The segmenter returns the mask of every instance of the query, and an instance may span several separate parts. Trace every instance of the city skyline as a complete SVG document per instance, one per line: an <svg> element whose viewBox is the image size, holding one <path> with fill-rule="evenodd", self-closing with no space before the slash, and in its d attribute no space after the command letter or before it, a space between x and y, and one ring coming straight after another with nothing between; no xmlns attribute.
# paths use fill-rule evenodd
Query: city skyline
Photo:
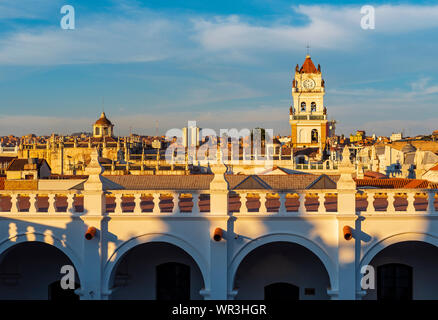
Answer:
<svg viewBox="0 0 438 320"><path fill-rule="evenodd" d="M333 6L326 2L310 5L281 1L265 5L258 1L230 2L209 5L196 1L185 2L184 7L175 2L164 5L157 1L103 1L98 5L80 1L68 2L75 8L76 30L62 30L60 25L62 1L42 1L36 6L29 1L22 1L19 6L11 0L0 3L0 114L0 135L23 135L27 134L48 135L53 132L67 134L91 130L91 125L103 108L115 126L115 135L128 135L130 131L143 135L155 135L156 121L161 135L171 128L182 128L190 120L196 120L200 127L221 128L275 128L276 134L289 135L288 111L291 104L291 86L295 64L303 64L308 44L314 62L321 65L326 83L326 102L329 118L337 120L337 133L348 135L361 128L370 134L384 135L404 131L405 135L430 134L436 127L437 118L434 112L438 95L437 77L438 63L434 57L438 45L435 40L438 23L438 6L429 2L388 2L384 5L375 5L376 25L374 30L363 30L360 26L362 2L348 1Z"/></svg>

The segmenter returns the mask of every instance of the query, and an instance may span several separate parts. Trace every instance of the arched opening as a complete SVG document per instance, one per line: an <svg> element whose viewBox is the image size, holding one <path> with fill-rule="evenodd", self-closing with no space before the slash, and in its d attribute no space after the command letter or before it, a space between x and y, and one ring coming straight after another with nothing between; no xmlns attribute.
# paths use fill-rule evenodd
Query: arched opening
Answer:
<svg viewBox="0 0 438 320"><path fill-rule="evenodd" d="M306 104L307 103L303 102L301 104L301 111L306 111Z"/></svg>
<svg viewBox="0 0 438 320"><path fill-rule="evenodd" d="M330 299L326 291L330 286L330 281L328 273L320 259L311 251L303 246L295 243L279 241L275 241L258 247L250 252L242 261L237 269L234 281L234 287L237 291L236 299L252 300L273 299L278 299L278 298L290 300L303 299Z"/></svg>
<svg viewBox="0 0 438 320"><path fill-rule="evenodd" d="M181 263L171 262L167 262L169 263L164 263L156 267L156 300L190 300L190 266Z"/></svg>
<svg viewBox="0 0 438 320"><path fill-rule="evenodd" d="M40 242L33 241L20 243L11 247L2 254L0 260L0 299L23 300L29 299L36 300L44 300L48 299L59 300L64 300L79 299L74 290L66 289L62 289L58 282L66 275L60 273L62 267L66 265L74 266L70 259L59 249L54 246ZM75 273L71 279L76 282L75 289L79 288L79 278L75 269Z"/></svg>
<svg viewBox="0 0 438 320"><path fill-rule="evenodd" d="M96 136L100 135L100 128L99 127L95 127L95 134Z"/></svg>
<svg viewBox="0 0 438 320"><path fill-rule="evenodd" d="M318 143L318 130L316 129L312 129L311 134L311 142L314 143Z"/></svg>
<svg viewBox="0 0 438 320"><path fill-rule="evenodd" d="M204 286L204 281L199 267L195 260L185 251L175 245L164 242L151 242L138 245L128 251L123 255L112 273L110 285L112 293L110 299L180 300L198 300L203 299L199 292Z"/></svg>
<svg viewBox="0 0 438 320"><path fill-rule="evenodd" d="M315 102L311 102L311 110L312 112L316 112L316 103Z"/></svg>
<svg viewBox="0 0 438 320"><path fill-rule="evenodd" d="M374 256L369 264L374 267L375 273L375 290L368 289L366 294L362 299L406 300L415 299L438 299L438 275L435 270L438 266L438 247L428 243L420 241L405 241L393 244L383 249Z"/></svg>
<svg viewBox="0 0 438 320"><path fill-rule="evenodd" d="M291 301L299 300L299 287L289 283L279 282L268 285L264 287L264 300L273 301Z"/></svg>

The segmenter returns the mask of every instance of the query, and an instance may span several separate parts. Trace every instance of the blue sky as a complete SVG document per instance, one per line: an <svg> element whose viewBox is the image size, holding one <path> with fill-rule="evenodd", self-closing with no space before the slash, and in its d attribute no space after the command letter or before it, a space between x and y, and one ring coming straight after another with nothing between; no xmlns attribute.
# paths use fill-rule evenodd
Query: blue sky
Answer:
<svg viewBox="0 0 438 320"><path fill-rule="evenodd" d="M371 133L388 135L403 130L409 136L438 130L438 1L394 1L384 2L344 1L285 1L281 0L165 1L106 0L98 1L70 0L0 0L0 135L49 134L53 132L64 134L89 130L103 108L115 125L115 134L126 135L131 131L141 134L153 134L158 120L160 135L170 128L186 126L188 120L196 120L200 127L215 129L265 127L283 135L289 134L288 109L292 102L290 90L294 66L304 61L307 42L311 47L312 60L321 65L326 84L325 104L330 118L338 121L337 132L347 134L361 128ZM60 7L70 3L75 9L75 30L60 29ZM374 30L363 30L360 26L362 5L373 5L376 10L376 26Z"/></svg>

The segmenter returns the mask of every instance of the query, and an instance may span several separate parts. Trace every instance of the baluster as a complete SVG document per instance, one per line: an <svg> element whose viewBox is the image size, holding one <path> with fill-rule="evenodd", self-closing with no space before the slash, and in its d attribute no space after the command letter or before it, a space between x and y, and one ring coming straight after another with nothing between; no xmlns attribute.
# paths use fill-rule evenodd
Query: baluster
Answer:
<svg viewBox="0 0 438 320"><path fill-rule="evenodd" d="M373 213L375 211L374 204L374 193L370 192L367 192L367 204L366 213Z"/></svg>
<svg viewBox="0 0 438 320"><path fill-rule="evenodd" d="M239 213L248 213L247 204L247 193L240 193L239 196L240 196L240 200L241 204Z"/></svg>
<svg viewBox="0 0 438 320"><path fill-rule="evenodd" d="M192 193L192 203L193 201L192 213L199 213L200 209L199 211L199 194L197 193Z"/></svg>
<svg viewBox="0 0 438 320"><path fill-rule="evenodd" d="M153 212L154 214L158 214L161 213L160 204L160 194L158 193L154 193L153 196L153 205L154 203Z"/></svg>
<svg viewBox="0 0 438 320"><path fill-rule="evenodd" d="M387 200L388 204L386 212L395 212L395 208L394 204L395 200L395 194L392 192L387 192Z"/></svg>
<svg viewBox="0 0 438 320"><path fill-rule="evenodd" d="M141 205L141 194L137 193L135 194L134 195L134 202L135 204L134 211L132 212L136 213L140 213L142 212Z"/></svg>
<svg viewBox="0 0 438 320"><path fill-rule="evenodd" d="M415 213L414 200L415 202L415 192L408 192L407 194L407 198L408 204L407 209L406 211L410 213Z"/></svg>
<svg viewBox="0 0 438 320"><path fill-rule="evenodd" d="M37 203L37 194L29 194L29 201L30 205L29 209L29 213L34 213L38 212Z"/></svg>
<svg viewBox="0 0 438 320"><path fill-rule="evenodd" d="M173 200L172 198L173 205L172 212L174 214L178 212L179 210L179 194L177 193L172 193Z"/></svg>
<svg viewBox="0 0 438 320"><path fill-rule="evenodd" d="M67 211L65 212L74 213L76 212L74 204L75 194L67 194Z"/></svg>
<svg viewBox="0 0 438 320"><path fill-rule="evenodd" d="M435 207L434 203L435 199L435 193L434 191L431 191L427 192L428 199L427 212L430 213L434 213L435 211Z"/></svg>
<svg viewBox="0 0 438 320"><path fill-rule="evenodd" d="M299 204L298 213L301 214L305 213L306 211L305 205L306 193L302 192L300 193L299 194Z"/></svg>
<svg viewBox="0 0 438 320"><path fill-rule="evenodd" d="M286 199L287 193L279 193L279 200L280 202L279 213L285 213L287 212L286 203Z"/></svg>
<svg viewBox="0 0 438 320"><path fill-rule="evenodd" d="M55 194L51 194L53 193L49 194L48 195L48 213L54 213L56 212L55 201Z"/></svg>
<svg viewBox="0 0 438 320"><path fill-rule="evenodd" d="M11 207L10 212L13 213L18 213L19 211L19 194L12 194L10 195L11 199Z"/></svg>
<svg viewBox="0 0 438 320"><path fill-rule="evenodd" d="M123 194L118 194L120 193L116 194L115 195L115 208L114 213L115 213L119 214L123 212L122 207L122 198Z"/></svg>
<svg viewBox="0 0 438 320"><path fill-rule="evenodd" d="M326 213L325 200L325 193L323 192L319 192L318 195L319 206L318 209L318 213Z"/></svg>
<svg viewBox="0 0 438 320"><path fill-rule="evenodd" d="M259 194L259 198L260 204L259 213L267 213L267 208L266 204L267 200L266 193L261 193Z"/></svg>

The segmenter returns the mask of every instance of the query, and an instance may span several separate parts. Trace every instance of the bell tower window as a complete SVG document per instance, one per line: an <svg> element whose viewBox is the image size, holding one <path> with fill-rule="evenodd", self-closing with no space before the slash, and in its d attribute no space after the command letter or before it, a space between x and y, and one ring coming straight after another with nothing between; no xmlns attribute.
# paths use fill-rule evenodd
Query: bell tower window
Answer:
<svg viewBox="0 0 438 320"><path fill-rule="evenodd" d="M318 131L317 129L313 129L311 132L311 142L314 143L318 143Z"/></svg>
<svg viewBox="0 0 438 320"><path fill-rule="evenodd" d="M311 104L311 111L314 112L316 111L316 104L317 103L313 102Z"/></svg>
<svg viewBox="0 0 438 320"><path fill-rule="evenodd" d="M303 102L301 104L301 111L306 111L306 104L307 103Z"/></svg>

